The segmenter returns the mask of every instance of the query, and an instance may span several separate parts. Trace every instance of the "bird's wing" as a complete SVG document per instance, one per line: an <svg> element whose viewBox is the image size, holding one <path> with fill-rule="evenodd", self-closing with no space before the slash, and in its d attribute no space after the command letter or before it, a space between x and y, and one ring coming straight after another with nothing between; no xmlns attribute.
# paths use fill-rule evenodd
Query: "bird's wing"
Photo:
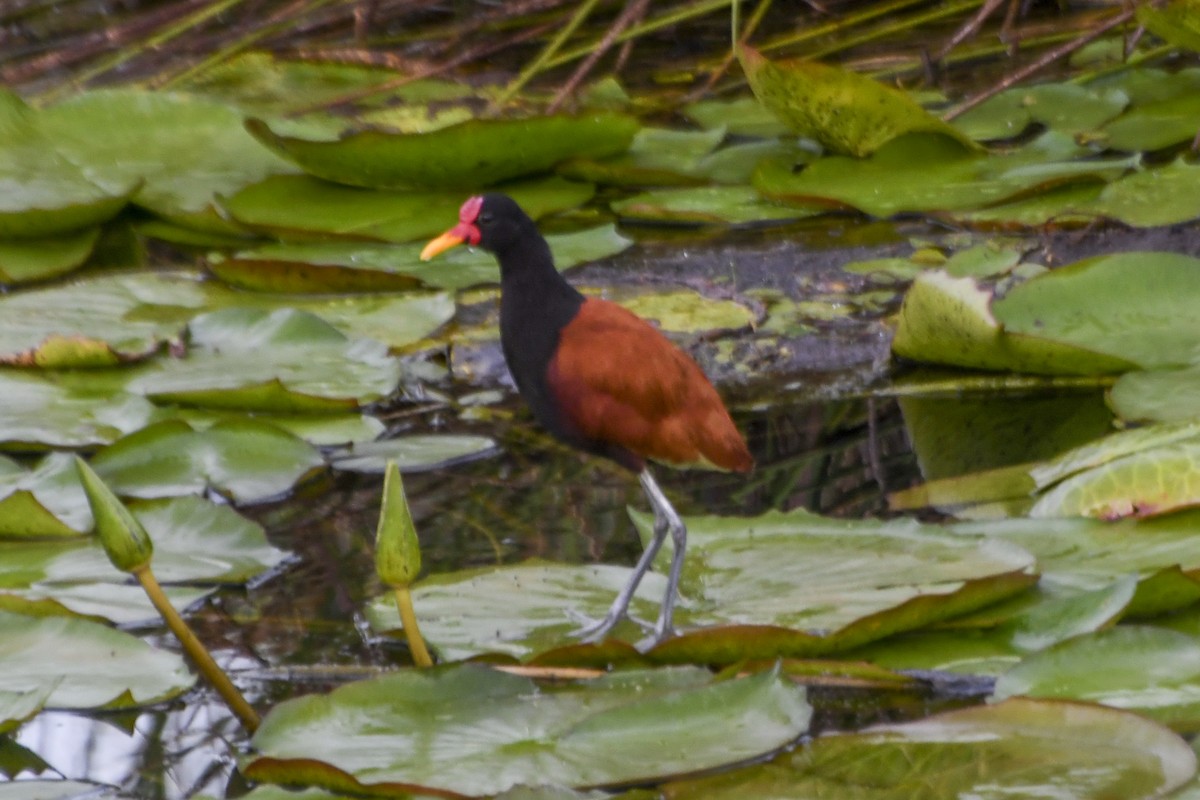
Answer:
<svg viewBox="0 0 1200 800"><path fill-rule="evenodd" d="M702 464L743 471L753 466L750 454L714 388L693 360L648 323L616 304L592 298L583 303L577 316L562 330L556 354L548 366L547 381L562 411L576 433L585 440L615 445L641 457L677 464Z"/></svg>

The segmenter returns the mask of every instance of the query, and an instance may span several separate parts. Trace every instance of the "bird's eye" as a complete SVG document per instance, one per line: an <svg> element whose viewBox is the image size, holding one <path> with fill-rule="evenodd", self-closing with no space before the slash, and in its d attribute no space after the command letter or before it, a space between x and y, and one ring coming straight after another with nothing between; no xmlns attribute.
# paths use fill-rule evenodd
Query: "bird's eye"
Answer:
<svg viewBox="0 0 1200 800"><path fill-rule="evenodd" d="M485 224L490 223L493 219L494 215L489 211L484 211L477 217L477 222Z"/></svg>

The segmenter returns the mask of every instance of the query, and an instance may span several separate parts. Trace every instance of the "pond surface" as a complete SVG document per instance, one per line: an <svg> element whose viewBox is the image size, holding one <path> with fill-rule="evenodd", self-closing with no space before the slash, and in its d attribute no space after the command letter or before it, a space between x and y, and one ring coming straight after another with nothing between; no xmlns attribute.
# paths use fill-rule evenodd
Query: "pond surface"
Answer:
<svg viewBox="0 0 1200 800"><path fill-rule="evenodd" d="M895 309L900 291L839 270L845 262L890 254L913 237L943 233L923 224L838 224L711 235L691 229L656 235L624 254L574 271L574 283L618 293L646 286L695 288L716 296L772 290L795 300L844 296L850 308L782 334L745 330L720 338L680 338L719 384L758 462L752 476L657 469L657 476L681 514L755 515L767 510L804 508L827 516L857 518L888 515L887 493L910 486L942 458L914 426L937 427L939 401L992 422L1000 409L1016 413L1012 451L980 456L989 467L1035 457L1031 430L1064 417L1094 416L1098 432L1112 421L1097 390L1051 394L999 395L994 392L924 401L920 422L905 418L921 401L894 397L906 370L890 362L887 314ZM405 485L422 543L424 574L538 558L567 562L634 563L641 546L625 509L646 507L637 479L615 466L564 447L539 430L510 385L495 341L461 346L446 355L452 379L436 389L446 395L396 403L382 415L392 434L438 431L491 435L500 448L483 458L406 476ZM361 610L382 591L373 563L373 542L382 486L381 476L341 473L306 486L285 501L242 510L266 526L271 543L295 555L286 565L248 587L224 589L191 613L198 633L259 709L411 662L403 644L372 635ZM15 762L32 771L38 757L65 777L121 786L134 798L232 797L240 780L234 765L248 738L214 694L202 687L169 706L134 714L44 713L19 729ZM830 730L854 730L873 722L923 717L934 711L981 701L991 689L990 679L941 675L914 691L815 685L809 692L817 713L810 735ZM1114 245L1111 235L1047 237L1038 243L1050 258L1068 259ZM494 297L459 311L466 321L494 314ZM177 649L170 636L150 634L155 646ZM925 452L913 452L914 437L925 443Z"/></svg>

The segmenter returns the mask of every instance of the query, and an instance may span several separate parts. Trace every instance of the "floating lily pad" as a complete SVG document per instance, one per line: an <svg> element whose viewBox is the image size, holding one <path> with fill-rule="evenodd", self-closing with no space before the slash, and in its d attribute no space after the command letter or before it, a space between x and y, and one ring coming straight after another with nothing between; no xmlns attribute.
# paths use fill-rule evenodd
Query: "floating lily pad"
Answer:
<svg viewBox="0 0 1200 800"><path fill-rule="evenodd" d="M669 784L663 791L673 800L719 800L754 797L795 798L853 798L857 800L911 800L917 798L1069 797L1073 800L1146 800L1164 796L1190 780L1196 769L1196 756L1177 734L1136 714L1080 703L1014 698L998 704L957 710L910 723L875 726L859 732L822 736L765 764L714 776Z"/></svg>
<svg viewBox="0 0 1200 800"><path fill-rule="evenodd" d="M413 589L413 602L418 612L422 633L444 660L463 660L484 652L503 653L520 659L573 642L570 635L582 626L571 614L601 616L628 578L628 569L609 565L566 565L534 560L513 566L484 568L430 576L421 580ZM638 618L653 619L665 587L665 577L651 572L640 585L631 607ZM402 628L394 597L384 594L367 606L367 615L374 630L393 631ZM630 623L618 628L618 633L635 641L642 633Z"/></svg>
<svg viewBox="0 0 1200 800"><path fill-rule="evenodd" d="M1030 572L1034 560L1025 550L1003 543L973 541L914 523L841 522L796 512L747 518L696 517L688 520L690 556L684 571L683 602L675 621L686 633L652 648L645 656L653 660L728 663L746 658L823 655L862 645L868 641L963 614L1024 589L1034 580ZM567 633L578 625L567 612L600 618L629 571L622 568L535 563L441 576L421 582L413 593L426 637L449 658L496 650L525 658L550 644L568 645ZM647 576L635 598L634 612L652 617L663 587L660 575ZM396 627L395 613L381 602L372 605L372 622L382 628ZM650 519L633 514L644 537L649 535ZM632 627L617 630L622 636L637 632ZM502 610L507 622L494 617Z"/></svg>
<svg viewBox="0 0 1200 800"><path fill-rule="evenodd" d="M266 423L234 419L220 422L206 429L197 431L181 420L172 420L152 425L121 439L98 452L91 465L115 493L128 497L155 498L214 491L241 503L259 502L280 496L301 480L323 467L325 462L315 448L287 432Z"/></svg>
<svg viewBox="0 0 1200 800"><path fill-rule="evenodd" d="M602 161L574 159L559 166L558 172L568 177L591 182L628 186L659 186L692 185L705 182L700 172L701 161L717 147L725 136L725 130L719 127L704 131L685 131L662 128L641 128L634 137L626 153Z"/></svg>
<svg viewBox="0 0 1200 800"><path fill-rule="evenodd" d="M60 234L47 239L23 239L0 241L0 284L17 284L52 278L65 274L81 266L91 254L100 233L100 228L86 228L77 232Z"/></svg>
<svg viewBox="0 0 1200 800"><path fill-rule="evenodd" d="M1190 221L1200 217L1200 166L1193 166L1179 158L1167 166L1135 172L1107 185L1093 201L1086 205L1075 205L1082 211L1117 220L1133 227L1150 227L1171 225Z"/></svg>
<svg viewBox="0 0 1200 800"><path fill-rule="evenodd" d="M382 67L307 58L289 58L259 51L243 53L207 66L203 71L188 77L183 85L189 92L206 95L257 113L282 117L303 109L326 105L331 101L356 92L366 92L396 81L396 71ZM375 103L384 98L422 104L439 103L477 96L476 90L469 85L443 80L418 80L370 97Z"/></svg>
<svg viewBox="0 0 1200 800"><path fill-rule="evenodd" d="M189 306L198 308L203 301L203 294L194 280L169 281L162 278L143 279L133 275L113 275L0 296L0 363L50 367L109 366L122 362L144 358L158 350L166 341L180 337L186 316L165 319L151 312L158 306L171 306L176 312Z"/></svg>
<svg viewBox="0 0 1200 800"><path fill-rule="evenodd" d="M0 370L0 428L0 443L7 449L43 449L49 447L81 448L108 443L147 424L155 416L156 408L142 397L118 391L110 394L74 390L53 379L12 369Z"/></svg>
<svg viewBox="0 0 1200 800"><path fill-rule="evenodd" d="M749 327L758 321L758 315L745 305L732 300L722 300L707 298L694 291L682 290L668 292L646 293L620 299L620 304L637 315L654 321L665 330L680 333L693 333L717 330L736 330Z"/></svg>
<svg viewBox="0 0 1200 800"><path fill-rule="evenodd" d="M1200 97L1192 91L1152 102L1137 104L1126 113L1107 124L1102 130L1107 144L1114 149L1133 152L1158 150L1192 140L1200 128Z"/></svg>
<svg viewBox="0 0 1200 800"><path fill-rule="evenodd" d="M896 354L909 359L980 369L1007 370L1046 374L1099 374L1123 371L1133 365L1109 347L1112 356L1097 352L1093 341L1076 336L1077 343L1052 341L1046 323L1053 316L1072 316L1081 313L1080 294L1073 294L1070 301L1051 310L1047 308L1036 324L1018 325L1012 332L1006 328L1008 318L1030 318L1029 304L1013 304L1010 314L1002 320L993 314L992 293L983 289L972 278L953 278L939 270L918 275L904 298L892 347ZM1014 336L1023 329L1027 329L1029 336ZM1040 312L1047 304L1041 303L1036 308Z"/></svg>
<svg viewBox="0 0 1200 800"><path fill-rule="evenodd" d="M743 225L796 220L822 213L820 208L807 209L777 204L765 199L751 186L709 186L678 189L659 189L646 192L612 203L612 208L622 219L645 223L705 225Z"/></svg>
<svg viewBox="0 0 1200 800"><path fill-rule="evenodd" d="M596 112L577 116L552 116L523 119L472 120L427 133L405 135L369 130L348 134L336 142L312 141L276 134L263 120L248 120L247 129L261 142L320 178L353 186L388 188L452 188L468 190L543 171L570 157L604 157L625 151L639 127L636 119L619 113Z"/></svg>
<svg viewBox="0 0 1200 800"><path fill-rule="evenodd" d="M1125 374L1114 384L1109 393L1109 400L1115 412L1122 418L1128 421L1183 422L1200 419L1200 366L1174 370L1133 371Z"/></svg>
<svg viewBox="0 0 1200 800"><path fill-rule="evenodd" d="M338 470L371 473L383 473L388 462L394 461L402 472L415 472L436 469L486 456L496 452L496 443L485 436L428 434L397 437L378 441L357 443L327 454L332 467Z"/></svg>
<svg viewBox="0 0 1200 800"><path fill-rule="evenodd" d="M1074 474L1044 492L1029 512L1036 517L1057 517L1081 515L1109 519L1130 516L1153 516L1200 504L1200 437L1162 445L1113 459L1101 466Z"/></svg>
<svg viewBox="0 0 1200 800"><path fill-rule="evenodd" d="M352 340L316 315L284 308L269 312L260 309L230 308L196 317L189 326L192 346L185 358L162 359L144 369L127 384L127 390L160 401L202 406L290 413L348 411L379 400L393 392L401 376L400 360L388 355L387 345L367 339Z"/></svg>
<svg viewBox="0 0 1200 800"><path fill-rule="evenodd" d="M154 649L134 636L88 620L65 617L33 617L0 611L0 636L6 644L0 657L0 683L10 690L34 692L50 690L45 702L48 707L78 709L135 707L161 701L181 694L195 683L180 655Z"/></svg>
<svg viewBox="0 0 1200 800"><path fill-rule="evenodd" d="M769 752L793 740L806 729L811 712L802 690L771 671L726 682L713 682L707 671L690 669L625 672L553 690L540 689L530 680L471 665L430 670L408 671L341 687L327 695L302 697L276 705L253 737L256 754L241 769L252 780L294 783L301 773L305 782L340 791L431 791L487 796L519 785L588 787L647 782L674 774L712 768Z"/></svg>
<svg viewBox="0 0 1200 800"><path fill-rule="evenodd" d="M706 129L723 128L731 135L771 138L786 135L789 131L788 127L781 122L778 117L754 97L743 97L732 100L704 100L686 106L683 111L691 119Z"/></svg>
<svg viewBox="0 0 1200 800"><path fill-rule="evenodd" d="M366 414L269 414L253 413L252 418L275 426L319 447L344 446L350 443L369 442L377 438L386 430L386 426L379 418ZM230 418L232 412L216 409L180 408L174 410L174 414L198 430L210 427L220 421Z"/></svg>
<svg viewBox="0 0 1200 800"><path fill-rule="evenodd" d="M952 124L966 135L979 140L1012 138L1022 133L1031 122L1038 122L1051 129L1072 135L1096 129L1122 112L1129 103L1129 96L1119 88L1098 89L1070 83L1051 83L1032 86L1019 86L1000 93L956 118Z"/></svg>
<svg viewBox="0 0 1200 800"><path fill-rule="evenodd" d="M841 651L892 634L954 617L1016 593L1032 583L1033 559L1026 550L1001 542L977 541L968 543L935 527L899 520L889 523L840 521L797 511L786 514L771 512L755 518L694 517L688 520L690 555L684 571L683 592L689 601L678 613L679 625L701 627L652 649L651 657L670 661L677 657L720 663L753 655L813 655ZM644 539L650 535L651 520L640 513L632 515ZM806 632L804 637L789 634L780 628ZM784 563L797 565L793 569L779 570ZM834 605L826 601L833 596L840 598Z"/></svg>
<svg viewBox="0 0 1200 800"><path fill-rule="evenodd" d="M1017 695L1032 697L1083 700L1138 712L1183 732L1200 731L1200 646L1192 636L1159 628L1123 625L1070 640L1027 658L997 681L994 697L1000 700Z"/></svg>
<svg viewBox="0 0 1200 800"><path fill-rule="evenodd" d="M217 218L212 206L215 195L230 194L271 174L297 172L293 165L262 146L244 130L241 112L213 100L174 93L123 88L86 91L43 111L43 124L59 149L93 182L114 193L133 182L142 184L132 202L160 215L190 225L226 230L229 225Z"/></svg>
<svg viewBox="0 0 1200 800"><path fill-rule="evenodd" d="M97 538L90 536L59 541L35 540L0 542L4 565L0 572L0 608L52 615L76 614L105 618L119 624L157 619L158 615L139 585L129 584L127 575L114 568ZM231 508L192 496L130 502L131 511L147 530L155 543L154 569L160 580L208 584L242 582L278 565L286 555L269 544L262 527L240 516ZM182 610L211 590L167 586L166 591L173 604ZM86 527L92 527L89 513Z"/></svg>
<svg viewBox="0 0 1200 800"><path fill-rule="evenodd" d="M457 247L434 261L422 262L418 257L423 244L399 245L369 245L340 242L302 244L274 244L238 253L227 259L217 258L209 264L213 272L226 281L257 290L284 291L378 291L382 289L420 285L454 289L500 281L499 267L493 255L477 248ZM633 243L619 234L612 224L580 231L546 236L558 269L565 270L582 263L611 256L629 247Z"/></svg>
<svg viewBox="0 0 1200 800"><path fill-rule="evenodd" d="M44 129L41 115L8 90L0 90L0 238L43 237L90 227L112 218L124 207L139 184L134 179L118 186L102 187L90 179L81 168L61 153Z"/></svg>
<svg viewBox="0 0 1200 800"><path fill-rule="evenodd" d="M789 163L770 159L761 163L754 177L754 186L767 197L804 204L823 203L828 206L857 209L873 217L889 217L902 212L941 212L975 209L1065 184L1105 182L1116 179L1138 163L1138 158L1079 159L1088 153L1067 137L1050 131L1033 142L1011 153L987 154L972 153L944 137L927 134L907 134L888 142L866 160L837 155L818 160L796 173Z"/></svg>
<svg viewBox="0 0 1200 800"><path fill-rule="evenodd" d="M1194 51L1200 51L1200 14L1194 2L1185 1L1168 3L1158 6L1139 6L1136 10L1136 18L1139 24L1171 44Z"/></svg>
<svg viewBox="0 0 1200 800"><path fill-rule="evenodd" d="M1189 365L1200 347L1200 323L1193 311L1200 299L1200 259L1166 252L1125 252L1088 259L1046 273L1016 287L992 306L997 319L1008 333L1036 337L1085 349L1146 368Z"/></svg>
<svg viewBox="0 0 1200 800"><path fill-rule="evenodd" d="M812 138L834 152L860 157L870 154L898 136L915 131L933 132L946 137L962 150L974 150L978 146L955 128L929 113L905 93L848 70L808 60L770 61L749 46L738 45L735 50L755 96L795 133Z"/></svg>
<svg viewBox="0 0 1200 800"><path fill-rule="evenodd" d="M244 189L223 201L224 208L239 222L254 230L267 232L291 240L340 238L361 241L407 242L432 237L452 226L457 220L459 208L468 195L458 190L380 191L343 186L308 176L273 176ZM507 185L502 187L535 219L552 212L576 207L589 199L595 190L591 185L553 177Z"/></svg>
<svg viewBox="0 0 1200 800"><path fill-rule="evenodd" d="M0 456L0 538L35 538L74 537L88 530L91 524L91 517L87 502L76 477L73 459L66 454L52 453L44 458L35 470L27 471L10 460Z"/></svg>

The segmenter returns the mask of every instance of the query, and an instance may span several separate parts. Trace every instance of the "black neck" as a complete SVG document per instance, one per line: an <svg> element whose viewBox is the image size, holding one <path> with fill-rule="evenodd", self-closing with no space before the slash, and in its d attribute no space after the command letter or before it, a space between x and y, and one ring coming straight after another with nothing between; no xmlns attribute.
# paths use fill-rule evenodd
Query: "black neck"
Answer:
<svg viewBox="0 0 1200 800"><path fill-rule="evenodd" d="M535 230L534 235L518 237L510 246L496 252L501 268L501 342L507 364L517 386L540 422L556 435L567 435L547 383L547 369L557 347L561 330L576 317L584 301L583 295L569 285L555 267L548 245Z"/></svg>

